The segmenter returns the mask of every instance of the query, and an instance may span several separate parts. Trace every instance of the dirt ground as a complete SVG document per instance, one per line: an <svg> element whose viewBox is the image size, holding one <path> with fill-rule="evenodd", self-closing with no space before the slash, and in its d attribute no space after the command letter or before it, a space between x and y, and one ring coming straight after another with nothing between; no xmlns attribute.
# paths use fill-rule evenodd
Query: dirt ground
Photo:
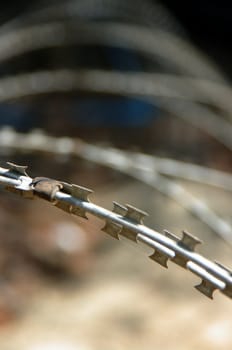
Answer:
<svg viewBox="0 0 232 350"><path fill-rule="evenodd" d="M28 295L22 311L16 319L0 328L0 336L1 350L101 350L148 349L183 350L190 349L208 350L219 349L228 350L232 348L232 304L230 299L215 291L215 299L211 301L191 287L200 280L170 262L168 271L147 258L143 247L139 248L125 241L117 242L100 231L101 223L95 223L91 217L88 224L103 238L94 250L94 258L91 266L80 278L68 280L64 283L48 281L39 285L36 291ZM137 182L125 179L121 183L117 182L106 186L99 186L92 200L110 209L112 200L135 205L149 212L149 217L145 224L158 230L165 228L179 234L182 229L187 229L205 241L199 251L206 256L231 266L231 248L221 240L204 225L187 213L175 203ZM228 219L231 218L230 208L231 196L225 192L193 184L185 183L186 187L203 198L222 215ZM45 209L49 216L55 211L60 212L55 208L45 207L42 201L34 204L41 214ZM79 226L80 219L67 217L67 219Z"/></svg>

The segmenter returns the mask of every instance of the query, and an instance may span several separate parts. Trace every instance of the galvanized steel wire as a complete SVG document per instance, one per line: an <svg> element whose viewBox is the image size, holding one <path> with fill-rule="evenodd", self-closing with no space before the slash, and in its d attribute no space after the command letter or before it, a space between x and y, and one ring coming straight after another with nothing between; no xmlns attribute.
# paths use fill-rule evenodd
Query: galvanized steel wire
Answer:
<svg viewBox="0 0 232 350"><path fill-rule="evenodd" d="M87 218L86 214L89 213L103 220L105 224L102 230L118 240L120 235L134 242L142 243L153 249L154 251L150 258L166 268L169 260L199 276L202 280L200 284L195 288L208 297L212 299L215 290L219 290L228 297L232 299L232 271L218 263L214 263L195 252L195 248L201 241L187 232L183 231L183 235L181 239L171 233L166 231L162 234L145 226L143 222L146 213L130 205L122 205L114 202L114 210L110 211L103 208L90 202L88 198L92 191L86 188L51 179L43 178L38 178L32 179L27 175L25 167L9 163L9 168L0 168L0 183L5 186L8 190L21 194L27 198L39 197L48 201L54 205L70 214L72 214Z"/></svg>

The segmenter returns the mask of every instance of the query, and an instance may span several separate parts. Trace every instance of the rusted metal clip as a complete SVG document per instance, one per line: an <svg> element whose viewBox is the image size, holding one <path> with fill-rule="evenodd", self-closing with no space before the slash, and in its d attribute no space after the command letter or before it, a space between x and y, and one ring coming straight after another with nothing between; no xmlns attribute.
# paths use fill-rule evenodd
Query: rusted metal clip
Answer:
<svg viewBox="0 0 232 350"><path fill-rule="evenodd" d="M33 190L35 194L39 197L49 201L52 202L54 202L56 193L62 189L63 189L63 184L60 182L56 180L44 177L37 177L35 178L34 178L31 184L33 186Z"/></svg>

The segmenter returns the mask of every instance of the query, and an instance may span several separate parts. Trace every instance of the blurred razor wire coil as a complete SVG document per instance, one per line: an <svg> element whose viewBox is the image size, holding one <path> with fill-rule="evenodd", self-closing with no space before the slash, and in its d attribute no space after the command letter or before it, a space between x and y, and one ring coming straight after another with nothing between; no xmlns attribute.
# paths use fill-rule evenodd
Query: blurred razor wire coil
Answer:
<svg viewBox="0 0 232 350"><path fill-rule="evenodd" d="M160 77L154 76L155 91L149 88L152 83L146 79L142 84L143 77L138 77L138 82L132 80L129 91L135 85L143 97L152 96L152 101L157 105L165 108L196 126L203 128L231 148L230 137L224 134L229 133L226 127L230 127L222 117L208 108L201 105L201 95L203 95L203 102L215 104L215 95L217 105L230 114L232 109L230 99L225 96L227 82L221 73L199 52L190 45L184 32L168 12L161 6L155 2L109 1L71 1L54 3L37 4L26 12L5 23L0 31L0 61L4 69L4 76L8 76L9 81L1 81L2 101L33 95L33 89L43 94L55 91L52 80L52 70L46 80L46 73L38 80L33 75L30 88L24 78L20 79L19 73L31 73L30 62L36 61L32 65L37 72L42 62L46 60L52 69L56 68L59 52L54 56L53 51L60 47L68 51L61 62L58 58L58 64L63 67L73 65L86 68L80 56L85 55L86 47L93 48L92 53L99 49L103 55L103 60L110 70L121 71L120 90L123 83L123 75L128 71L146 71L153 72L157 70L162 72ZM159 101L162 96L169 97L186 98L194 101L185 106L182 101ZM96 82L106 81L104 71L95 78ZM168 79L163 73L168 71L172 74L178 74L179 80L175 77ZM80 85L78 89L91 92L91 87ZM198 77L205 80L189 82L189 77ZM102 65L102 63L87 60L87 65ZM20 58L22 54L27 66L21 66ZM93 73L92 78L92 85L96 84ZM61 80L58 90L63 91ZM125 90L127 90L126 79L129 78L125 75ZM71 45L73 54L67 50ZM17 73L12 81L12 72ZM40 54L30 57L33 52ZM63 86L68 80L64 78ZM120 95L116 88L115 94ZM78 78L75 87L78 87ZM43 80L47 89L43 86ZM15 88L18 93L14 94ZM204 113L204 118L200 115ZM54 71L54 80L56 75Z"/></svg>
<svg viewBox="0 0 232 350"><path fill-rule="evenodd" d="M139 75L106 72L84 71L77 72L70 70L62 70L58 71L43 71L10 78L3 78L2 83L2 92L0 89L0 101L7 101L24 97L56 92L69 92L77 90L86 90L93 92L142 97L152 104L159 105L164 109L187 122L211 135L217 140L231 150L232 148L232 141L231 136L232 130L232 126L230 122L219 117L219 115L199 104L191 102L191 98L185 93L173 91L170 87L156 85L156 82ZM151 98L154 94L156 101Z"/></svg>

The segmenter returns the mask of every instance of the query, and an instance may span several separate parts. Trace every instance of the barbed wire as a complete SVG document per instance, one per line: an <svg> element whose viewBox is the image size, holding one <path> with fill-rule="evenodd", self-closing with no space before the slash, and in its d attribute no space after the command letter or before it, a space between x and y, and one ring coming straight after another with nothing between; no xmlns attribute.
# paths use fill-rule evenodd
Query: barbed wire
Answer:
<svg viewBox="0 0 232 350"><path fill-rule="evenodd" d="M37 153L71 156L85 158L89 161L97 163L105 166L110 165L118 170L122 167L121 162L129 166L131 158L136 161L136 167L140 168L145 171L153 172L157 172L163 175L178 178L220 188L232 192L232 176L230 173L204 166L172 159L165 157L159 157L153 154L152 155L128 150L123 150L110 146L106 148L99 145L92 145L79 138L73 138L65 136L57 137L47 134L45 130L39 129L33 129L26 133L16 131L11 127L8 126L0 128L0 150L1 154L18 153ZM100 156L93 158L88 151L88 147L94 147Z"/></svg>
<svg viewBox="0 0 232 350"><path fill-rule="evenodd" d="M165 178L162 174L186 178L185 173L188 173L187 178L195 181L232 191L232 175L204 167L196 166L192 164L187 164L171 160L161 159L157 157L137 152L124 151L111 147L107 148L89 144L80 139L73 139L69 137L56 137L46 134L40 130L35 130L27 134L19 133L10 128L4 128L0 130L0 145L2 152L16 152L37 153L59 155L70 157L78 157L94 163L109 167L136 179L144 183L175 201L185 209L209 227L215 233L229 244L232 245L232 228L229 222L219 217L207 204L204 200L195 197L182 186L171 179Z"/></svg>
<svg viewBox="0 0 232 350"><path fill-rule="evenodd" d="M7 23L0 28L0 64L11 63L11 59L37 50L76 45L97 45L109 47L117 47L133 51L166 69L190 76L177 76L149 73L125 73L90 70L61 70L41 71L0 78L0 102L45 94L85 90L91 93L113 94L137 97L157 106L213 136L232 151L231 100L231 89L223 75L210 61L190 44L184 37L174 34L175 30L167 30L162 21L170 20L168 13L163 13L161 8L137 1L126 3L101 0L97 1L91 0L76 2L70 0L57 4L48 4ZM232 274L230 270L206 259L195 252L195 247L200 241L185 231L181 239L168 232L162 234L144 226L142 220L147 214L129 205L123 206L114 202L114 210L110 211L89 202L88 196L92 191L83 187L45 178L30 178L24 168L10 163L8 169L0 168L0 183L8 189L29 198L40 197L69 213L84 217L90 213L104 220L105 224L103 231L116 238L123 236L137 243L144 243L155 251L150 258L165 267L170 260L199 276L203 280L196 288L211 299L214 291L218 289L224 294L232 298ZM232 244L232 227L228 222L220 218L201 200L196 198L176 182L162 175L182 177L220 187L231 191L231 175L213 171L210 179L206 168L181 164L170 160L163 160L139 153L127 152L111 148L106 149L69 138L56 138L36 131L25 135L7 129L0 131L0 142L1 150L33 151L79 157L118 170L139 180L173 199L198 218L229 243ZM103 18L119 15L121 23L89 20L92 14L95 20L99 15ZM139 17L138 24L133 23L134 17ZM154 16L158 22L156 26L153 20ZM93 4L94 15L90 9ZM131 24L122 23L126 20Z"/></svg>
<svg viewBox="0 0 232 350"><path fill-rule="evenodd" d="M190 271L201 278L201 283L194 287L208 297L212 299L214 290L218 290L230 298L232 298L232 271L218 263L214 263L195 252L195 247L202 241L183 230L183 235L181 239L167 231L162 234L143 225L143 220L148 214L128 204L122 205L114 202L113 212L90 202L88 197L92 192L92 190L76 185L69 184L64 182L46 178L38 177L33 179L26 174L26 167L8 163L9 168L0 168L0 182L6 189L29 198L39 197L48 201L52 204L68 213L87 218L86 214L89 213L99 218L104 220L105 224L102 230L114 238L118 239L122 236L134 242L144 244L155 251L148 257L164 267L168 267L167 263L169 260Z"/></svg>

